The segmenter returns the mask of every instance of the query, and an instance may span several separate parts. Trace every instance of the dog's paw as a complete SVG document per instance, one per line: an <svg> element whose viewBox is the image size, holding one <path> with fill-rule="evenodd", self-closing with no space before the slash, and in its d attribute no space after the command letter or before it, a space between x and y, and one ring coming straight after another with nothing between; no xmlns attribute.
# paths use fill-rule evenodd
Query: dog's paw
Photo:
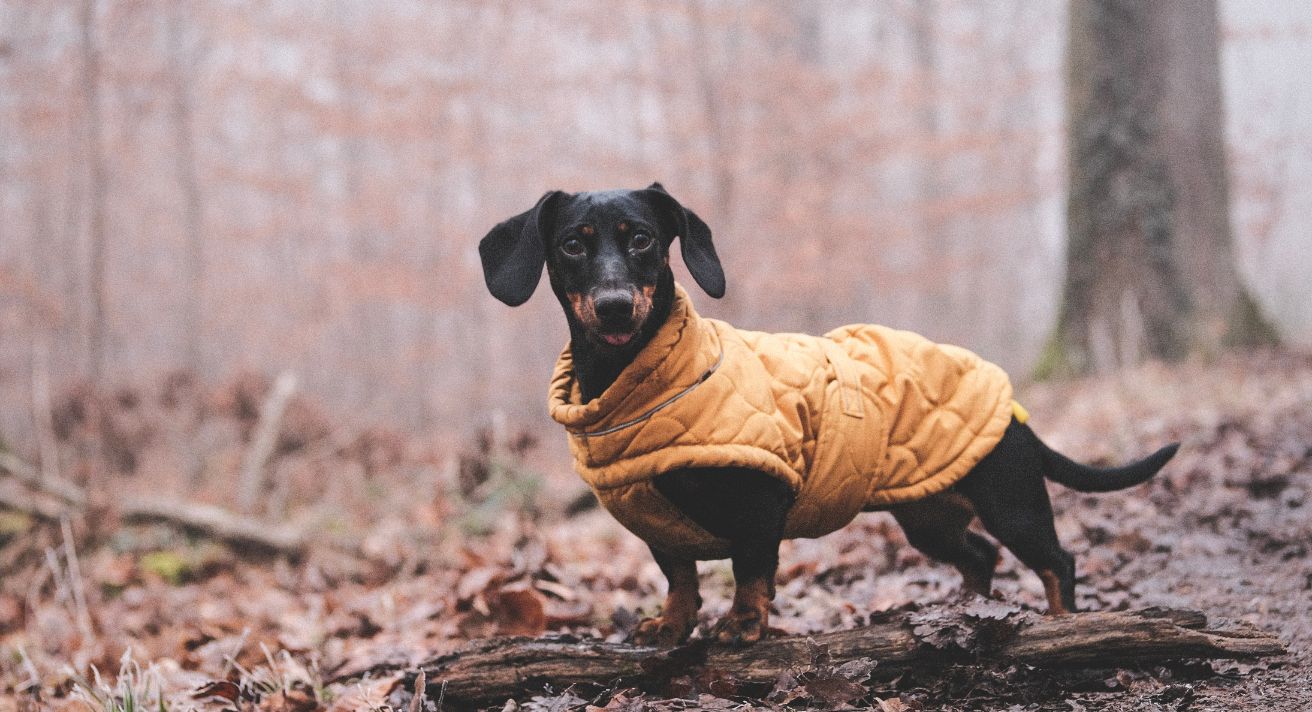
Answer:
<svg viewBox="0 0 1312 712"><path fill-rule="evenodd" d="M768 609L741 607L735 607L715 624L711 632L712 637L721 643L733 646L743 646L757 642L768 635Z"/></svg>
<svg viewBox="0 0 1312 712"><path fill-rule="evenodd" d="M683 642L691 633L695 622L672 619L662 616L651 618L641 620L630 636L630 642L639 645L662 647L673 647Z"/></svg>

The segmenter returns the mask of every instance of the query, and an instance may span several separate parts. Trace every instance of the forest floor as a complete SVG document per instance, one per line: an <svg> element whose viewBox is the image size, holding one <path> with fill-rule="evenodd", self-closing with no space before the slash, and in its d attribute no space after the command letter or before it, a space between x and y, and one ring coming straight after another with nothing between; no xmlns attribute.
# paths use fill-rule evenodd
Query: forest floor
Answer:
<svg viewBox="0 0 1312 712"><path fill-rule="evenodd" d="M253 514L310 533L312 545L297 559L219 543L201 528L182 535L171 525L120 522L115 504L129 497L167 496L237 509L234 481L258 428L259 404L269 384L251 377L209 392L178 375L153 389L71 393L48 414L61 475L83 486L91 503L61 516L0 505L0 712L28 709L124 709L128 696L148 709L407 709L399 673L364 674L384 662L397 671L480 636L561 632L618 640L662 599L664 582L644 546L593 506L569 468L557 432L543 428L542 438L492 427L468 447L335 419L295 398L283 417L269 469L270 489ZM1000 664L926 669L869 682L848 705L886 710L1308 710L1312 699L1312 357L1267 354L1228 358L1210 365L1150 366L1113 377L1028 386L1020 392L1036 430L1056 449L1093 464L1118 463L1179 439L1184 447L1163 473L1139 489L1094 496L1052 487L1059 537L1077 557L1079 605L1098 611L1157 606L1200 609L1210 617L1244 620L1280 636L1290 653L1256 665L1223 661L1056 672ZM941 605L957 596L959 575L913 551L886 514L867 514L833 536L784 543L773 626L803 634L859 626L871 612ZM835 703L786 686L767 698L720 697L691 679L677 688L658 692L552 690L501 705L496 709L834 708ZM1003 600L1042 609L1040 581L1007 554L995 585ZM726 561L701 565L704 626L726 611L733 579Z"/></svg>

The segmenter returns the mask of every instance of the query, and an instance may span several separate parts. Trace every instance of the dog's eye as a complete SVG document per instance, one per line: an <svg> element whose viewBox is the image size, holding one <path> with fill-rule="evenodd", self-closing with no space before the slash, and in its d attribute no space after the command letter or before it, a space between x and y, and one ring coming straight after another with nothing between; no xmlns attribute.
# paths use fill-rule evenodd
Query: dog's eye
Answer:
<svg viewBox="0 0 1312 712"><path fill-rule="evenodd" d="M644 251L653 246L655 240L645 233L636 233L633 237L630 243L631 248L637 251Z"/></svg>
<svg viewBox="0 0 1312 712"><path fill-rule="evenodd" d="M571 238L564 241L560 246L560 250L565 254L572 257L577 257L583 255L586 250L585 245L578 239Z"/></svg>

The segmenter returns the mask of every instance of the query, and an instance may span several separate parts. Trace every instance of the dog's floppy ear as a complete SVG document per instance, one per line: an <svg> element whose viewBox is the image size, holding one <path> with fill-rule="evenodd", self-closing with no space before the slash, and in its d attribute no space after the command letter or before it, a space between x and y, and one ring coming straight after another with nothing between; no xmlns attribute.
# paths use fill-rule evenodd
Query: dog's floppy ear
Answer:
<svg viewBox="0 0 1312 712"><path fill-rule="evenodd" d="M551 191L543 195L533 208L496 225L479 243L479 251L487 287L493 296L510 306L518 306L529 299L540 280L545 261L545 239L554 219L555 210L563 193L559 191Z"/></svg>
<svg viewBox="0 0 1312 712"><path fill-rule="evenodd" d="M695 213L685 208L657 181L644 190L636 191L670 219L681 245L681 253L685 264L694 279L708 295L718 299L724 295L726 286L725 276L713 243L710 229Z"/></svg>

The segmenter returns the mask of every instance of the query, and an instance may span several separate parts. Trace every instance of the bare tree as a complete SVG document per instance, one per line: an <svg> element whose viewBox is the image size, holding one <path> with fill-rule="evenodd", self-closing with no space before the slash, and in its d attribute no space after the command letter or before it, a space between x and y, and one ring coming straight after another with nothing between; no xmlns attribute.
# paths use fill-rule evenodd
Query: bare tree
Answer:
<svg viewBox="0 0 1312 712"><path fill-rule="evenodd" d="M738 149L732 107L725 97L725 77L716 75L716 67L709 56L713 40L704 0L688 0L686 8L692 32L690 49L696 53L696 86L701 99L705 120L705 128L709 143L714 179L713 214L720 216L723 226L727 228L734 212L736 155Z"/></svg>
<svg viewBox="0 0 1312 712"><path fill-rule="evenodd" d="M574 5L496 2L362 3L337 0L291 14L279 3L237 16L210 2L0 1L0 67L6 100L0 121L0 302L0 373L27 373L29 343L40 331L49 337L53 391L96 375L145 382L182 365L216 381L238 371L298 368L306 389L337 404L426 414L428 426L448 427L473 404L537 418L543 355L560 346L550 298L508 314L484 293L470 240L547 186L577 190L661 179L715 229L733 285L725 300L706 304L707 312L755 328L820 331L847 320L883 320L981 350L1015 368L1026 364L1047 330L1052 240L1061 238L1049 210L1065 194L1051 164L1064 39L1052 40L1068 6L946 0L811 4L738 0ZM1195 314L1215 328L1261 321L1208 318L1246 313L1230 263L1223 180L1212 193L1181 182L1221 166L1214 38L1185 47L1158 29L1145 57L1117 50L1113 66L1085 79L1089 107L1132 106L1123 96L1185 97L1195 107L1128 109L1082 131L1084 195L1128 195L1133 207L1109 200L1071 213L1102 232L1073 246L1067 351L1088 367L1096 350L1112 365L1153 351L1139 341L1172 335L1180 353L1192 349ZM1262 293L1298 326L1306 295L1286 258L1303 215L1295 209L1265 213L1301 176L1292 133L1274 125L1244 143L1247 194L1235 195L1256 267L1275 281ZM1297 102L1297 92L1271 106L1257 94L1235 95L1235 128ZM1203 12L1162 25L1179 36L1197 38ZM0 429L28 435L31 418L0 408ZM0 379L0 398L27 400L26 379ZM1127 25L1173 10L1129 6ZM1105 237L1110 228L1130 231L1139 244ZM1174 298L1189 318L1153 308ZM1246 44L1239 11L1230 47ZM1282 226L1266 243L1264 223Z"/></svg>
<svg viewBox="0 0 1312 712"><path fill-rule="evenodd" d="M1224 152L1216 0L1143 4L1134 0L1078 0L1071 5L1068 56L1069 118L1069 243L1066 279L1058 326L1039 368L1041 374L1105 370L1151 358L1177 359L1192 353L1212 354L1226 347L1274 341L1274 333L1242 284L1234 262Z"/></svg>
<svg viewBox="0 0 1312 712"><path fill-rule="evenodd" d="M184 289L185 362L198 372L205 373L203 357L203 300L205 277L205 241L202 196L199 182L193 122L195 99L192 91L197 53L194 43L189 43L185 34L188 5L179 1L168 13L169 58L174 81L171 114L176 144L176 170L182 194L186 247L185 268L188 279Z"/></svg>
<svg viewBox="0 0 1312 712"><path fill-rule="evenodd" d="M938 0L919 0L910 7L909 16L915 67L923 93L916 97L916 129L924 134L924 139L930 150L917 158L915 170L920 207L918 211L918 231L920 236L913 246L918 253L917 270L928 271L937 258L951 254L952 244L941 212L934 205L946 192L941 175L944 167L938 158L939 144L943 134L939 112L942 101L938 77L941 61L938 45L938 34L941 21ZM917 295L916 314L947 314L952 308L953 298L948 285L932 279Z"/></svg>
<svg viewBox="0 0 1312 712"><path fill-rule="evenodd" d="M85 104L84 122L88 169L90 216L88 254L87 304L87 371L93 381L99 381L104 369L106 333L106 255L105 244L106 180L100 88L101 55L96 32L97 0L83 0L79 17L83 55L81 78Z"/></svg>

